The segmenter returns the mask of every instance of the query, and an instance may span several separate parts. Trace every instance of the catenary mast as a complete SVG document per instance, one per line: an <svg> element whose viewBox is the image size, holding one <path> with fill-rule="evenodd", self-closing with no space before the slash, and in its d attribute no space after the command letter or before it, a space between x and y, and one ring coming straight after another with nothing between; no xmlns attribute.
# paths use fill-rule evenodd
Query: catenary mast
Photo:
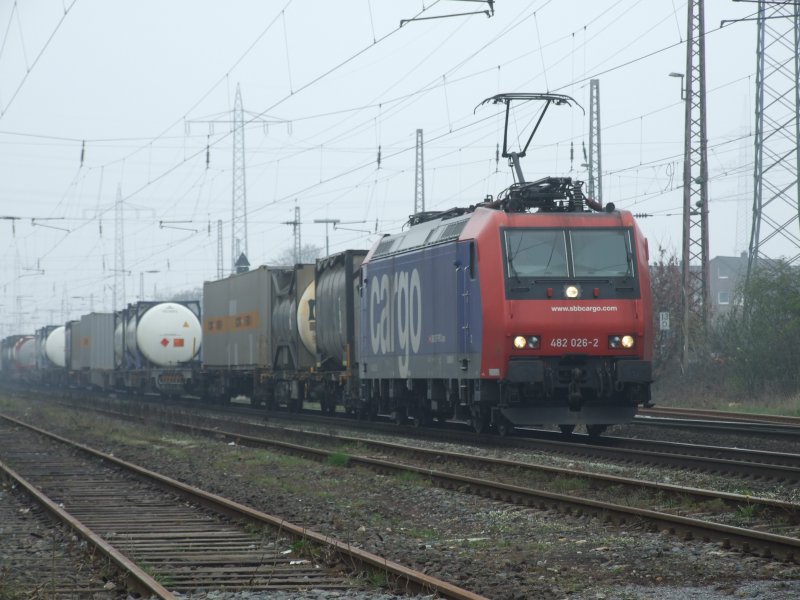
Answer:
<svg viewBox="0 0 800 600"><path fill-rule="evenodd" d="M704 342L709 313L708 288L709 232L706 108L705 53L704 0L689 0L688 8L686 68L684 97L685 103L685 119L683 175L683 227L682 260L683 313L682 368L686 373L691 353L696 353Z"/></svg>
<svg viewBox="0 0 800 600"><path fill-rule="evenodd" d="M800 264L800 148L800 29L800 3L759 0L758 4L757 31L756 116L753 217L749 249L748 278L761 259L785 257L790 264Z"/></svg>

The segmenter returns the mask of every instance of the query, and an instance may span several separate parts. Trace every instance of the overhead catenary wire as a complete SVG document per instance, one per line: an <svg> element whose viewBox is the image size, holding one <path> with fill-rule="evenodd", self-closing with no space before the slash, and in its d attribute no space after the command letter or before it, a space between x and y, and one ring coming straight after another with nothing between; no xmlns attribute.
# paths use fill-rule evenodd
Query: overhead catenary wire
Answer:
<svg viewBox="0 0 800 600"><path fill-rule="evenodd" d="M14 102L27 80L30 74L36 66L54 38L77 1L73 0L70 4L64 8L64 12L60 19L31 64L27 64L27 55L25 59L26 63L26 71L21 80L9 99L4 106L0 106L0 121L6 115L8 110ZM17 1L15 0L14 7L14 12L19 20L19 13L17 9Z"/></svg>
<svg viewBox="0 0 800 600"><path fill-rule="evenodd" d="M387 151L387 148L389 148L393 145L391 140L385 140L386 143L383 144L384 148L384 164L391 157L392 151ZM324 146L326 153L335 150L330 144L326 142L322 142L315 145L311 144L310 147L315 148L313 147L320 148ZM465 128L454 128L454 137L458 135L460 131L478 131L481 126L479 125L472 130ZM313 192L317 195L321 194L324 189L324 186L315 186L309 192L309 193ZM458 79L455 77L451 77L449 74L446 79L446 83L452 85ZM187 155L187 160L181 163L181 166L185 165L187 162L191 162L191 157ZM371 177L369 173L365 172L365 176L361 180L368 179ZM391 116L389 112L387 111L383 118L387 118ZM446 137L442 137L441 140L450 139ZM389 179L385 178L381 181L389 181ZM204 145L203 151L205 151L207 145ZM289 192L289 195L296 193L297 192ZM493 67L493 69L499 69L499 67ZM343 176L340 180L346 179ZM397 149L401 149L398 147L401 145L397 145ZM85 173L80 176L84 177ZM351 110L359 110L355 108ZM329 181L327 177L325 181ZM429 141L433 144L432 140ZM270 164L269 162L264 164ZM271 164L277 164L276 162ZM347 189L345 186L343 189ZM589 76L587 74L587 79ZM444 81L442 83L444 86Z"/></svg>

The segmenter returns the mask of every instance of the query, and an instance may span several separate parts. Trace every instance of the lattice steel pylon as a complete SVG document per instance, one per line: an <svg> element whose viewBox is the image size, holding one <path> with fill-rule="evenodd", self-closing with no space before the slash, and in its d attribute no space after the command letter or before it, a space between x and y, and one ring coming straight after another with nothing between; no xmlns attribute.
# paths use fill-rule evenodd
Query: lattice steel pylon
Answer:
<svg viewBox="0 0 800 600"><path fill-rule="evenodd" d="M599 79L590 79L590 110L589 149L588 176L588 196L596 201L602 206L601 134L600 105Z"/></svg>
<svg viewBox="0 0 800 600"><path fill-rule="evenodd" d="M690 355L704 343L709 313L708 290L709 231L708 220L708 183L706 115L705 49L704 0L689 0L687 14L687 50L685 88L685 126L683 178L683 229L682 252L683 322L682 367L685 373L688 368Z"/></svg>
<svg viewBox="0 0 800 600"><path fill-rule="evenodd" d="M283 222L283 224L292 226L293 230L294 246L293 251L294 263L299 265L301 258L302 251L301 236L301 229L300 210L299 206L295 205L294 212L294 220Z"/></svg>
<svg viewBox="0 0 800 600"><path fill-rule="evenodd" d="M800 34L800 5L796 2L780 2L760 0L758 4L757 33L756 122L755 145L753 218L749 249L748 278L760 259L775 259L782 256L791 264L800 264L800 151L797 146L800 141Z"/></svg>
<svg viewBox="0 0 800 600"><path fill-rule="evenodd" d="M218 219L217 224L217 279L219 280L223 278L224 270L223 245L223 221Z"/></svg>
<svg viewBox="0 0 800 600"><path fill-rule="evenodd" d="M118 185L115 206L115 257L113 298L113 310L116 312L125 308L126 297L125 280L126 273L125 268L124 237L124 213L123 198L121 189L121 185Z"/></svg>
<svg viewBox="0 0 800 600"><path fill-rule="evenodd" d="M425 211L424 176L423 136L423 129L416 129L416 148L415 171L415 193L414 214Z"/></svg>
<svg viewBox="0 0 800 600"><path fill-rule="evenodd" d="M245 166L245 158L244 113L240 87L237 83L233 115L233 154L232 187L231 260L232 272L236 272L236 261L241 253L248 254L247 236L247 212Z"/></svg>

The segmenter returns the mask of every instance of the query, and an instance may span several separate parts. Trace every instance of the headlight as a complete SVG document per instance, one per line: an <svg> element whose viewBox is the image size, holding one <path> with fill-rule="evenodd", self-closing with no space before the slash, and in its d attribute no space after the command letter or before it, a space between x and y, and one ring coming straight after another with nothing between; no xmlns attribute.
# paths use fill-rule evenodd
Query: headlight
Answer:
<svg viewBox="0 0 800 600"><path fill-rule="evenodd" d="M631 335L613 335L609 337L609 348L621 348L630 349L634 347L635 343L635 338Z"/></svg>
<svg viewBox="0 0 800 600"><path fill-rule="evenodd" d="M513 343L514 347L518 350L521 350L526 348L533 349L538 349L540 344L540 340L539 336L525 336L519 335L514 338Z"/></svg>
<svg viewBox="0 0 800 600"><path fill-rule="evenodd" d="M565 297L571 299L577 299L580 295L580 287L573 285L566 286L564 291Z"/></svg>

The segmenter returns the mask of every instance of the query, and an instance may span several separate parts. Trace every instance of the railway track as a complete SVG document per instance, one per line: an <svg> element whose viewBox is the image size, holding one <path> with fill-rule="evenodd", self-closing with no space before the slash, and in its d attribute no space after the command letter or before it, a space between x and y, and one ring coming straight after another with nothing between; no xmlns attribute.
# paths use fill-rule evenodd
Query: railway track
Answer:
<svg viewBox="0 0 800 600"><path fill-rule="evenodd" d="M549 435L520 440L520 446L532 451L557 453L566 456L590 460L604 460L625 464L665 467L757 480L792 483L800 481L800 457L796 454L682 443L609 437L598 440L585 439L578 442L568 441Z"/></svg>
<svg viewBox="0 0 800 600"><path fill-rule="evenodd" d="M772 415L736 413L709 410L660 407L648 409L641 409L635 418L634 423L638 425L699 430L719 432L740 433L749 435L760 436L784 437L788 439L800 439L800 418L796 417Z"/></svg>
<svg viewBox="0 0 800 600"><path fill-rule="evenodd" d="M194 433L228 440L241 445L278 448L282 451L322 460L356 447L362 452L346 454L349 464L362 466L384 473L411 472L438 486L489 497L507 502L580 514L589 514L622 523L637 519L654 528L690 539L716 540L724 547L735 547L743 551L794 561L800 559L800 506L784 502L628 479L510 461L485 458L348 437L224 421L212 420L204 427L197 425L197 415L191 415L191 424L173 419L166 424ZM565 480L571 482L573 489L556 492L532 484L548 480L560 487ZM720 513L735 521L747 522L747 527L721 522ZM638 497L637 505L620 503L619 498ZM402 462L385 459L386 455L402 456ZM367 456L364 452L371 447L379 456ZM301 445L299 439L312 440L314 445ZM291 437L292 441L283 441L270 436ZM603 488L608 499L598 499ZM242 433L245 427L256 433Z"/></svg>
<svg viewBox="0 0 800 600"><path fill-rule="evenodd" d="M333 429L344 427L396 436L400 435L427 440L433 437L437 440L455 444L482 445L504 449L518 449L533 453L545 453L592 461L602 460L620 464L673 468L764 481L792 483L800 481L800 457L796 454L717 446L605 436L601 438L579 435L566 436L555 432L539 430L519 430L519 436L503 437L476 434L457 430L430 429L407 427L399 429L396 425L373 423L367 424L335 418L321 418L279 413L269 417L272 422L308 422ZM263 422L263 417L257 415L254 420ZM252 416L252 412L246 410L245 415Z"/></svg>
<svg viewBox="0 0 800 600"><path fill-rule="evenodd" d="M716 410L672 407L654 407L647 409L640 409L638 414L644 418L657 417L696 419L707 419L716 421L750 423L761 423L787 425L800 428L800 417L781 415L772 415L757 413L742 413Z"/></svg>
<svg viewBox="0 0 800 600"><path fill-rule="evenodd" d="M478 445L503 449L517 449L532 453L546 453L587 461L601 460L619 464L669 468L741 478L745 480L777 482L791 484L800 482L800 458L798 454L696 444L606 436L599 439L584 435L565 436L557 432L538 430L519 430L520 436L502 437L491 435L480 435L455 429L400 427L391 424L373 423L304 414L270 413L268 417L261 411L235 406L233 411L188 406L188 409L157 404L143 404L115 399L67 401L66 406L74 406L143 418L160 414L167 420L178 414L186 423L199 419L216 417L236 423L243 422L263 424L267 418L272 423L307 423L326 430L335 430L342 427L374 433L438 441L455 444Z"/></svg>
<svg viewBox="0 0 800 600"><path fill-rule="evenodd" d="M174 593L196 590L276 590L347 589L361 585L348 578L341 565L380 569L408 589L437 593L445 597L479 599L478 595L284 521L170 479L8 417L0 416L0 466L3 472L99 550L127 574L128 589L160 598L175 598Z"/></svg>
<svg viewBox="0 0 800 600"><path fill-rule="evenodd" d="M40 506L31 503L25 495L9 481L3 481L0 476L0 598L90 598L94 600L117 600L116 572L105 564L96 564L69 530L55 523Z"/></svg>

